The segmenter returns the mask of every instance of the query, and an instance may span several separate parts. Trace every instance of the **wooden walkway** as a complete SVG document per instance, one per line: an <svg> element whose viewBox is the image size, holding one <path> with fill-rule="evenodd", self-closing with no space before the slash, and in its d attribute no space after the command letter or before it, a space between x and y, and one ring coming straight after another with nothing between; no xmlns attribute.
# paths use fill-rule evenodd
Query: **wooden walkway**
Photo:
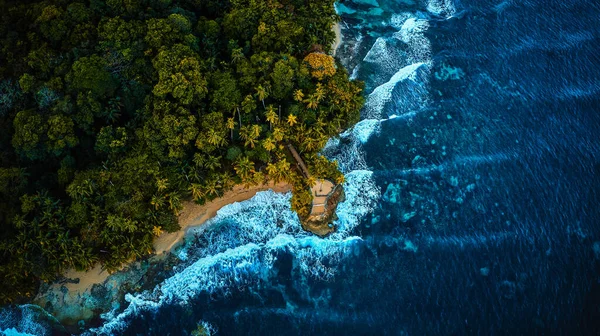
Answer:
<svg viewBox="0 0 600 336"><path fill-rule="evenodd" d="M316 181L316 185L311 188L313 199L312 209L310 216L319 216L325 214L327 202L328 198L335 189L335 185L331 182L327 180L321 179ZM310 174L304 162L301 157L296 150L291 144L288 144L287 147L296 161L299 167L305 178L309 178Z"/></svg>

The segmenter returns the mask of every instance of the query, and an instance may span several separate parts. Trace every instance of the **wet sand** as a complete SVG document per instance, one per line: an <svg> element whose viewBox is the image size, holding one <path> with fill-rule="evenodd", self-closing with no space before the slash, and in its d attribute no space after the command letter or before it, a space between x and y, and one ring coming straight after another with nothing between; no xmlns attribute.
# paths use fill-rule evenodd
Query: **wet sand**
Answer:
<svg viewBox="0 0 600 336"><path fill-rule="evenodd" d="M203 205L199 205L192 202L185 202L183 210L179 216L179 223L181 227L179 231L172 233L164 233L154 241L154 248L158 256L171 250L179 245L187 233L191 228L199 226L203 224L208 220L216 216L218 210L226 205L247 200L253 197L257 192L271 190L280 193L291 191L291 185L284 183L273 184L273 182L268 184L246 188L243 186L236 186L230 191L226 192L223 196L216 199Z"/></svg>
<svg viewBox="0 0 600 336"><path fill-rule="evenodd" d="M222 196L202 205L189 201L184 202L184 206L179 216L179 223L181 227L179 231L171 233L164 233L154 240L154 248L158 257L170 251L181 244L188 231L193 227L197 227L203 224L208 220L216 216L218 210L227 205L237 202L241 202L252 198L257 192L271 190L281 193L291 191L291 185L284 183L271 183L263 185L254 186L247 188L241 185L236 186ZM100 284L107 280L110 274L98 264L93 268L87 271L68 270L64 275L67 279L79 279L79 283L70 283L56 284L52 285L58 289L62 286L66 287L70 296L76 297L91 289L94 284Z"/></svg>
<svg viewBox="0 0 600 336"><path fill-rule="evenodd" d="M337 51L337 49L340 45L342 41L341 27L339 23L335 23L333 27L334 28L332 28L336 35L336 38L332 47L332 52L333 56L335 56Z"/></svg>

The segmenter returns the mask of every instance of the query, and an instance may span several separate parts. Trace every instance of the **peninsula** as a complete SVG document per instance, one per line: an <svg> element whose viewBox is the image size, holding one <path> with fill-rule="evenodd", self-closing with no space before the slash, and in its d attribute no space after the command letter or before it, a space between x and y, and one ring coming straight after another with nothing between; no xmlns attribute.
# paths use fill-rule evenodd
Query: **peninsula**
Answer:
<svg viewBox="0 0 600 336"><path fill-rule="evenodd" d="M2 12L0 65L0 229L5 233L0 240L0 299L2 303L23 301L35 294L40 282L50 282L67 270L116 270L131 261L168 250L180 241L187 223L201 223L226 203L245 199L267 186L293 191L291 205L301 218L308 219L313 213L314 186L325 181L338 185L344 180L336 165L319 154L328 139L357 122L363 102L361 83L350 80L345 69L330 55L338 34L332 28L338 19L331 0L305 2L289 0L271 1L161 1L157 0L85 2L51 0L30 2L4 1L0 5ZM305 167L299 168L297 155Z"/></svg>

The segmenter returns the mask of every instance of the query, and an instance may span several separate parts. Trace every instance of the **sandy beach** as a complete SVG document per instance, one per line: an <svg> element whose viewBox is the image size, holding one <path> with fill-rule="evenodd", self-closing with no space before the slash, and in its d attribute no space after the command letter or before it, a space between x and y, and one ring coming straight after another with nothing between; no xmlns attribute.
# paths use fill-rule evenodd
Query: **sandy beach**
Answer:
<svg viewBox="0 0 600 336"><path fill-rule="evenodd" d="M336 23L332 28L336 35L336 38L332 47L332 52L333 56L335 56L337 51L337 49L340 45L342 41L341 27L339 23Z"/></svg>
<svg viewBox="0 0 600 336"><path fill-rule="evenodd" d="M285 183L269 184L246 188L240 185L235 187L230 191L226 192L223 196L216 199L203 205L199 205L193 202L185 202L183 209L179 216L179 223L181 227L179 231L172 233L164 233L154 241L154 249L158 255L168 252L179 245L187 233L191 228L199 226L203 224L209 219L216 216L218 210L226 205L247 200L253 197L257 192L271 190L281 193L291 191L291 185Z"/></svg>
<svg viewBox="0 0 600 336"><path fill-rule="evenodd" d="M181 227L179 231L171 233L164 233L160 236L156 238L153 245L157 255L155 258L163 255L181 244L188 231L192 228L202 225L208 220L216 216L218 210L227 205L237 202L241 202L252 198L257 192L271 190L281 193L291 191L291 185L284 183L270 183L264 185L254 186L247 188L241 185L236 186L222 196L202 205L189 201L184 202L184 206L179 216L179 223ZM79 279L79 283L72 283L56 284L52 286L58 289L63 286L68 290L70 296L74 298L78 297L91 289L93 285L102 283L108 279L110 274L98 264L93 268L84 272L72 270L68 271L64 274L65 278L72 279Z"/></svg>
<svg viewBox="0 0 600 336"><path fill-rule="evenodd" d="M269 183L263 185L248 187L241 185L236 186L222 196L202 205L197 204L191 201L185 201L178 219L181 228L177 232L169 233L164 232L154 240L153 245L156 255L152 258L161 258L176 247L180 246L190 229L202 225L217 215L218 210L227 205L248 200L261 191L271 190L281 193L291 191L292 186L286 183ZM57 295L61 296L63 310L57 317L61 320L72 318L90 318L94 315L91 307L84 303L88 298L93 285L105 283L108 279L107 287L115 289L119 284L119 280L110 277L110 273L103 269L101 265L97 264L91 269L87 271L70 270L64 273L64 278L74 280L78 279L77 284L70 281L52 284L48 290L38 294L34 301L42 306ZM336 52L342 41L341 26L337 22L332 28L335 33L336 37L332 47L332 55L335 56ZM122 269L129 267L139 267L139 261L124 265Z"/></svg>

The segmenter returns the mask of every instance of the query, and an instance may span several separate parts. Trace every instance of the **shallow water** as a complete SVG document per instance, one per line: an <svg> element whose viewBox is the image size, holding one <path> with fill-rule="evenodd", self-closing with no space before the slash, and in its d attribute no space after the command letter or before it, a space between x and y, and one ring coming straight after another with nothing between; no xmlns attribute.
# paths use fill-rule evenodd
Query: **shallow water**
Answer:
<svg viewBox="0 0 600 336"><path fill-rule="evenodd" d="M177 273L150 292L128 296L129 304L105 317L106 323L88 334L186 335L201 322L221 335L244 334L404 334L408 335L517 334L599 334L600 310L600 4L592 1L519 0L495 1L484 0L378 1L355 0L338 7L343 19L344 41L337 53L356 78L366 81L369 96L361 124L338 140L331 140L323 154L339 160L346 175L347 201L339 206L339 232L323 240L304 233L288 205L289 196L265 192L250 201L225 207L193 244L179 254L184 261Z"/></svg>

